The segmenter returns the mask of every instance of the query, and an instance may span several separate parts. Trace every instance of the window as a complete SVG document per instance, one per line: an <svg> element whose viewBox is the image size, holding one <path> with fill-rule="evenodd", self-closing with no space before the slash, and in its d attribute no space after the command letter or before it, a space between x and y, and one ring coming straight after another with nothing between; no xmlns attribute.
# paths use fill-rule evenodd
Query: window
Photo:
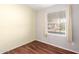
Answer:
<svg viewBox="0 0 79 59"><path fill-rule="evenodd" d="M57 12L49 13L47 16L47 20L48 24L47 25L48 29L48 33L61 34L65 34L66 32L66 15L65 11L61 11Z"/></svg>
<svg viewBox="0 0 79 59"><path fill-rule="evenodd" d="M48 35L53 34L52 37L54 34L58 36L55 37L59 36L57 37L62 36L64 36L68 41L70 46L71 43L72 45L72 40L73 42L72 37L72 33L73 35L72 30L72 5L67 5L66 8L61 9L57 10L54 9L54 10L47 11L45 14L45 36L48 37Z"/></svg>

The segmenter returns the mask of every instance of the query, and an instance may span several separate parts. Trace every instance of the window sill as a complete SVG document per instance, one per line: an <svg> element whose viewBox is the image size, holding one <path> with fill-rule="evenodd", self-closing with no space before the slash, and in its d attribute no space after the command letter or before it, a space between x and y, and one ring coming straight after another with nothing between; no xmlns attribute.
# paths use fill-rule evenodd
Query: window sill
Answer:
<svg viewBox="0 0 79 59"><path fill-rule="evenodd" d="M66 35L64 34L58 34L52 33L48 33L48 35L57 36L66 37Z"/></svg>

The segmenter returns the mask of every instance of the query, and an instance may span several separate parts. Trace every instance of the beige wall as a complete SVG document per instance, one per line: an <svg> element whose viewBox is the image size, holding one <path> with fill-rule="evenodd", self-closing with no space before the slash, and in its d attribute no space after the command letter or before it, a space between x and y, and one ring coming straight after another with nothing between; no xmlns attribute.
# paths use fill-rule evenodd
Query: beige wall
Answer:
<svg viewBox="0 0 79 59"><path fill-rule="evenodd" d="M25 5L0 5L0 53L2 53L9 50L22 45L30 42L34 40L35 38L35 27L34 29L35 22L34 24L35 20L35 13L32 9Z"/></svg>

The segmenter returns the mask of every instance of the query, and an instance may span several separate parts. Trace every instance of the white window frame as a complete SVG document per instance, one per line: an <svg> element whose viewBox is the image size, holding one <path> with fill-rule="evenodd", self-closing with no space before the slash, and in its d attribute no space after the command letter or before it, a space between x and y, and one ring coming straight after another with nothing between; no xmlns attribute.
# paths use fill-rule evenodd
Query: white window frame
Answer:
<svg viewBox="0 0 79 59"><path fill-rule="evenodd" d="M65 9L59 10L58 11L52 11L45 13L45 35L66 36L66 33L65 34L57 34L57 33L48 33L48 19L47 16L49 13L53 13L53 12L60 12L60 11L65 11L66 12L66 10ZM67 24L67 20L66 20L66 24ZM67 28L65 28L66 30ZM67 17L66 18L67 19ZM66 27L66 26L65 26ZM67 31L67 30L66 31Z"/></svg>
<svg viewBox="0 0 79 59"><path fill-rule="evenodd" d="M69 43L69 46L71 46L73 42L72 37L72 5L67 5L67 7L61 10L55 10L48 12L48 10L45 14L45 36L47 37L49 35L62 36L66 37ZM64 35L52 33L48 33L48 25L47 18L47 14L50 13L61 11L64 10L66 13L66 17L67 21L66 26L66 34Z"/></svg>

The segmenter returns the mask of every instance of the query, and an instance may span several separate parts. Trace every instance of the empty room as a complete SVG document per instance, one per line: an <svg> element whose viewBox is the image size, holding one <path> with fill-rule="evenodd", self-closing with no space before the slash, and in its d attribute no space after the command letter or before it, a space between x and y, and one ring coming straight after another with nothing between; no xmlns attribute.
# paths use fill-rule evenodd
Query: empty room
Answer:
<svg viewBox="0 0 79 59"><path fill-rule="evenodd" d="M78 54L79 52L79 27L78 29L79 22L78 24L79 20L79 4L0 4L0 54Z"/></svg>

